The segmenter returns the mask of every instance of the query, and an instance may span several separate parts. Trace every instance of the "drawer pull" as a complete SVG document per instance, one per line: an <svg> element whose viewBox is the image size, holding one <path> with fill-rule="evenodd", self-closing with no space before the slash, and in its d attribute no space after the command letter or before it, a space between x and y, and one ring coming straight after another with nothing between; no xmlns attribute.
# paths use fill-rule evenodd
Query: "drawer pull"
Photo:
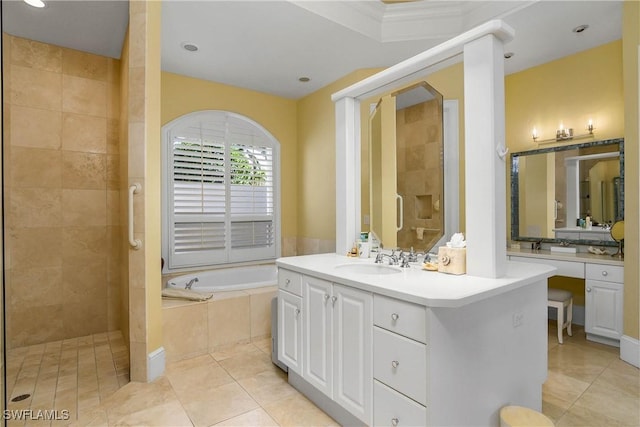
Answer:
<svg viewBox="0 0 640 427"><path fill-rule="evenodd" d="M392 321L395 321L393 322L397 321L399 319L399 315L397 313L394 313L391 315Z"/></svg>
<svg viewBox="0 0 640 427"><path fill-rule="evenodd" d="M290 279L286 279L285 283L287 284L285 285L289 285L290 283Z"/></svg>
<svg viewBox="0 0 640 427"><path fill-rule="evenodd" d="M392 418L391 423L393 427L398 426L399 422L399 419L397 418Z"/></svg>
<svg viewBox="0 0 640 427"><path fill-rule="evenodd" d="M586 290L587 292L591 292L591 288L587 288Z"/></svg>
<svg viewBox="0 0 640 427"><path fill-rule="evenodd" d="M608 272L606 271L602 271L602 276L607 276L608 274Z"/></svg>
<svg viewBox="0 0 640 427"><path fill-rule="evenodd" d="M295 313L297 317L298 315L299 317L300 312L300 309L296 309Z"/></svg>
<svg viewBox="0 0 640 427"><path fill-rule="evenodd" d="M395 361L394 359L391 364L393 368L397 368L399 365L399 361Z"/></svg>

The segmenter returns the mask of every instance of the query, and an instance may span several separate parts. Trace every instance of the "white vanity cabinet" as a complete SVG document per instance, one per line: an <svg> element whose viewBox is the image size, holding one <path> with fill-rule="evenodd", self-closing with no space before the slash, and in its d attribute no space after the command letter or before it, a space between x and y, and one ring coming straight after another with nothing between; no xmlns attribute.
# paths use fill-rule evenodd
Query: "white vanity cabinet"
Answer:
<svg viewBox="0 0 640 427"><path fill-rule="evenodd" d="M278 353L280 361L286 365L288 369L302 375L302 330L303 326L302 321L302 279L300 274L284 270L279 272L278 283L279 281L278 302Z"/></svg>
<svg viewBox="0 0 640 427"><path fill-rule="evenodd" d="M619 341L622 335L623 311L623 295L624 291L623 280L623 267L607 265L591 264L586 264L585 297L586 302L585 319L585 330L588 339L609 344L619 345Z"/></svg>
<svg viewBox="0 0 640 427"><path fill-rule="evenodd" d="M296 275L301 284L301 317L294 319L286 316L279 318L284 322L293 322L299 327L301 318L301 349L295 370L288 365L290 356L281 353L280 359L309 384L366 424L371 425L372 399L372 313L373 299L371 293L333 283L322 279L280 269L278 277L288 277L291 281ZM299 338L290 339L285 334L282 346L286 349L288 341L293 348L293 340L300 344ZM292 326L279 325L279 332L283 335L288 330L293 337ZM283 296L287 299L280 304L286 305L292 296L280 289L279 297Z"/></svg>
<svg viewBox="0 0 640 427"><path fill-rule="evenodd" d="M428 368L426 320L426 307L375 294L374 300L374 425L409 426L427 425L427 406Z"/></svg>

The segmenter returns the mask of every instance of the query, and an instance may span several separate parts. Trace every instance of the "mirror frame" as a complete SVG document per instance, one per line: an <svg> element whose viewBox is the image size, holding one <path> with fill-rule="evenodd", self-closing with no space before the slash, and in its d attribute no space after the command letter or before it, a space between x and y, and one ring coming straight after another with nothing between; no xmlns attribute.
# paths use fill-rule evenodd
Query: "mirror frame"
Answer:
<svg viewBox="0 0 640 427"><path fill-rule="evenodd" d="M620 174L620 185L621 189L620 206L621 216L614 219L617 221L624 219L624 138L611 139L551 147L511 153L511 160L511 240L516 241L554 243L568 242L579 245L617 246L616 242L612 241L546 238L521 236L519 234L519 159L523 156L538 154L542 154L598 146L602 146L618 144L619 148Z"/></svg>

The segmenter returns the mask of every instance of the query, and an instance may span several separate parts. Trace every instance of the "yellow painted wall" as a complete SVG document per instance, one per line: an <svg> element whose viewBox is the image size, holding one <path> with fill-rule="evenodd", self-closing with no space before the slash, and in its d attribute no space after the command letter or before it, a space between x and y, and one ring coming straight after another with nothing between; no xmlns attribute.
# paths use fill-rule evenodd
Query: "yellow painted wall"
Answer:
<svg viewBox="0 0 640 427"><path fill-rule="evenodd" d="M297 122L296 101L276 96L204 80L163 72L161 80L161 126L185 114L201 110L220 110L231 111L248 117L263 126L280 142L281 168L281 219L283 239L296 237L298 233L296 210L298 202L297 197L298 180L297 151Z"/></svg>
<svg viewBox="0 0 640 427"><path fill-rule="evenodd" d="M623 7L623 62L624 84L625 160L625 250L624 303L624 335L637 339L640 339L640 327L639 308L640 304L639 279L639 266L640 252L639 248L640 216L639 207L640 185L639 113L639 86L638 51L640 43L640 3L633 1L625 1Z"/></svg>
<svg viewBox="0 0 640 427"><path fill-rule="evenodd" d="M573 128L576 135L586 133L586 127L589 119L593 120L596 140L620 137L624 134L624 113L622 71L622 44L619 40L604 45L506 76L505 80L506 142L511 152L528 150L538 148L538 143L534 144L531 135L535 126L540 140L554 138L561 121L564 126ZM550 144L543 147L554 146Z"/></svg>

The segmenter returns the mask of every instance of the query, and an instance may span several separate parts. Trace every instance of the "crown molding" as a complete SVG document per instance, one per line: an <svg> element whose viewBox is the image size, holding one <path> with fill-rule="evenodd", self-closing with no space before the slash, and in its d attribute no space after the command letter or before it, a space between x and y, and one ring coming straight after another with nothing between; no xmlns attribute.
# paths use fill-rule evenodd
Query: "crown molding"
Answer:
<svg viewBox="0 0 640 427"><path fill-rule="evenodd" d="M527 1L431 1L423 0L399 3L384 3L378 0L316 1L290 0L293 4L380 42L392 42L433 39L447 39L489 20L503 17L537 2L537 0Z"/></svg>

